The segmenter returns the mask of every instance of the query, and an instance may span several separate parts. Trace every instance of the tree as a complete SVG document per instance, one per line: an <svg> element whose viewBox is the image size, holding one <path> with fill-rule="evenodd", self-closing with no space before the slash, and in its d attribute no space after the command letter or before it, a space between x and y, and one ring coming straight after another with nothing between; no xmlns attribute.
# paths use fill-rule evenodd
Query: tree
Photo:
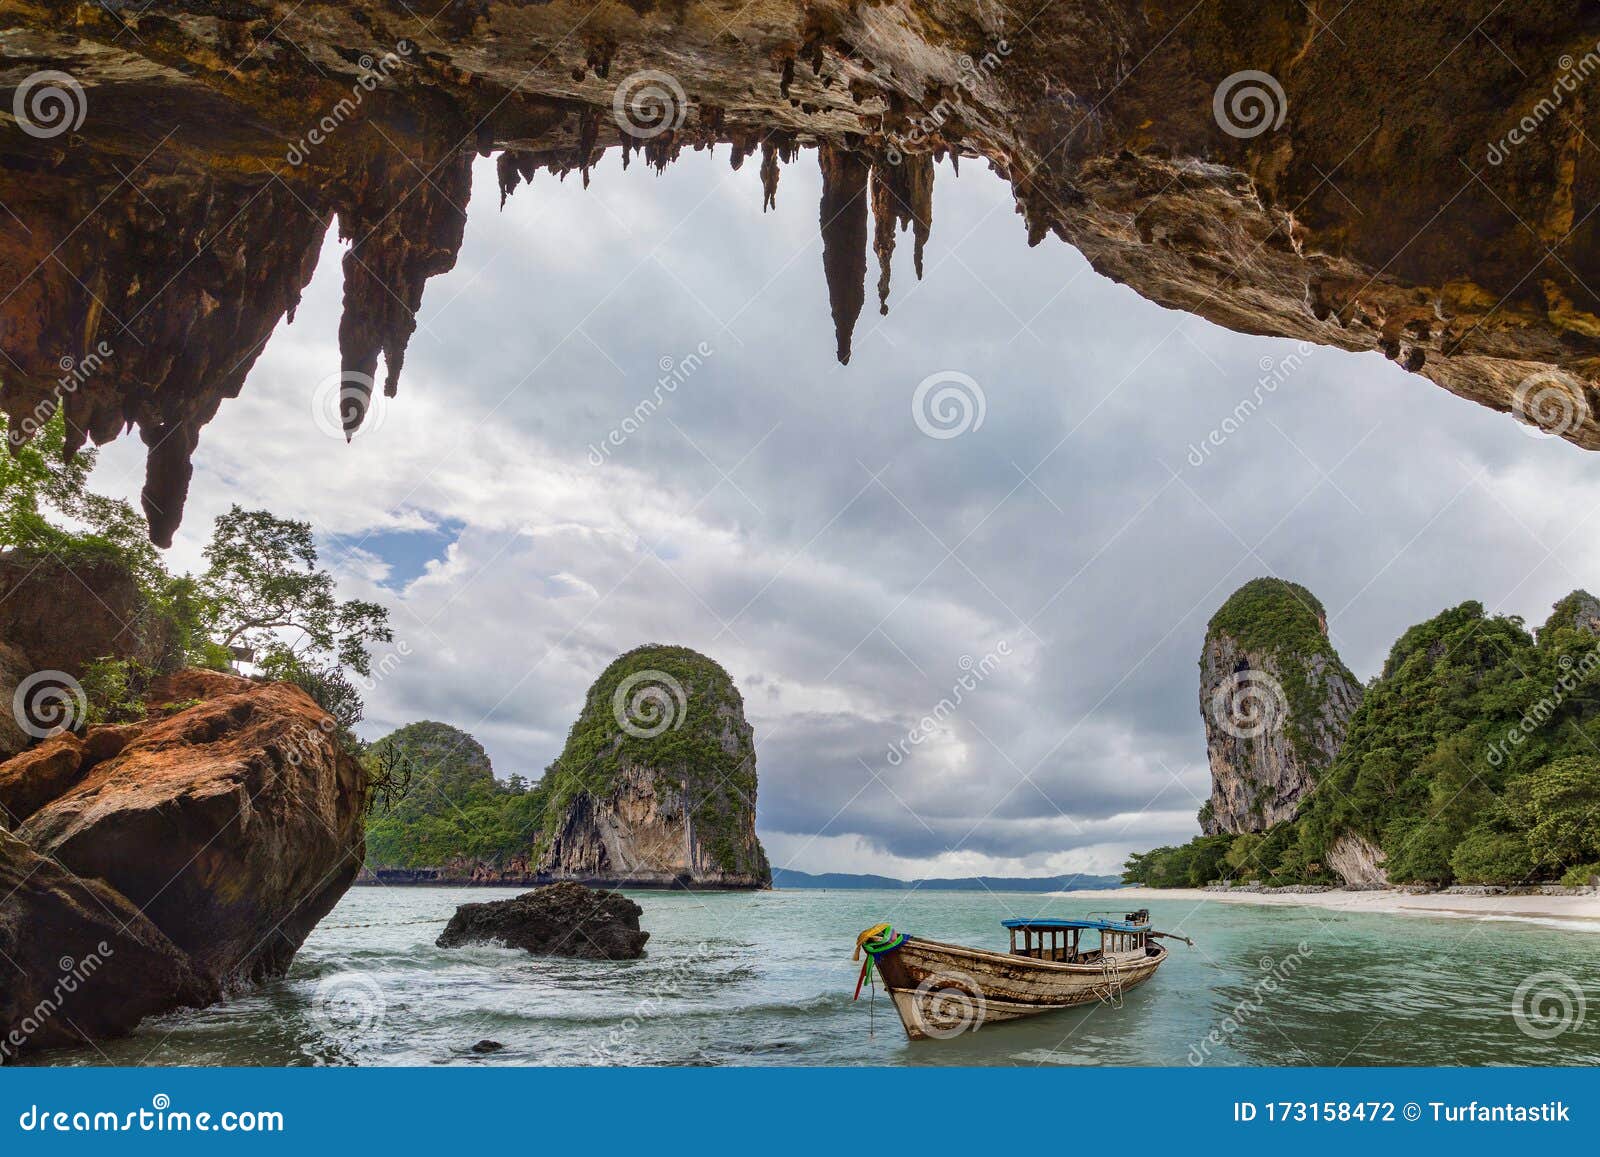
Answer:
<svg viewBox="0 0 1600 1157"><path fill-rule="evenodd" d="M217 519L211 539L204 552L209 567L199 578L200 589L209 604L213 639L225 648L248 647L268 665L286 666L313 656L328 656L361 675L371 674L370 643L392 641L387 609L366 600L337 600L333 575L318 567L318 554L309 523L279 518L266 511L246 511L236 505ZM284 632L299 633L286 640Z"/></svg>
<svg viewBox="0 0 1600 1157"><path fill-rule="evenodd" d="M1600 859L1600 759L1589 754L1559 759L1510 782L1504 798L1507 813L1518 827L1526 832L1528 848L1534 862L1541 868L1559 870Z"/></svg>
<svg viewBox="0 0 1600 1157"><path fill-rule="evenodd" d="M90 554L117 557L151 593L159 595L169 577L149 539L142 516L126 501L91 493L86 486L98 455L88 447L67 458L65 420L58 410L27 443L12 438L7 452L0 452L0 547L42 550L69 561Z"/></svg>

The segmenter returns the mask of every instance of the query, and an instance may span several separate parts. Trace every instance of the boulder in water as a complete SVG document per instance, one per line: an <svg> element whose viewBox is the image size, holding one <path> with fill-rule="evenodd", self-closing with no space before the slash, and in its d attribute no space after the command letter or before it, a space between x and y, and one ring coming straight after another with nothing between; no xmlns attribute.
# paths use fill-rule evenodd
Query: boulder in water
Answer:
<svg viewBox="0 0 1600 1157"><path fill-rule="evenodd" d="M255 682L214 672L184 671L153 683L142 722L56 734L0 766L0 828L11 829L0 840L0 955L11 978L0 980L0 1062L22 1051L128 1032L146 1015L213 1002L240 986L283 973L306 936L356 877L364 853L365 772L333 737L327 713L296 686Z"/></svg>
<svg viewBox="0 0 1600 1157"><path fill-rule="evenodd" d="M575 882L565 881L539 888L507 900L461 905L437 940L437 946L448 948L477 943L499 943L537 955L609 960L641 958L650 933L640 930L639 919L643 909L619 893L589 888Z"/></svg>

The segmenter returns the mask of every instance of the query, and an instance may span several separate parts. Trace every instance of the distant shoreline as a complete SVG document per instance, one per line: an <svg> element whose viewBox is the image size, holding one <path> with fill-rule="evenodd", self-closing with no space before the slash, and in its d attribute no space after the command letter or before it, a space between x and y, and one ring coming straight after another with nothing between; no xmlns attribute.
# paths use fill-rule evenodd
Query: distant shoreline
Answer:
<svg viewBox="0 0 1600 1157"><path fill-rule="evenodd" d="M1415 893L1399 889L1337 890L1318 892L1266 892L1186 888L1160 889L1133 887L1116 892L1120 900L1169 900L1234 904L1313 907L1345 912L1481 918L1505 917L1514 918L1600 921L1600 893L1593 890L1563 894L1546 894L1538 892L1493 894L1450 892ZM1105 897L1103 892L1061 892L1057 896Z"/></svg>

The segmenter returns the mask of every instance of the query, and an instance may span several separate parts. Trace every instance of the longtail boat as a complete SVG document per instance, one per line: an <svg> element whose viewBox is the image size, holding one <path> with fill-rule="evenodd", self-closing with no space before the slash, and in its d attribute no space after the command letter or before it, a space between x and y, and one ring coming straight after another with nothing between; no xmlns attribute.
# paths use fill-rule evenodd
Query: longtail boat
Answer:
<svg viewBox="0 0 1600 1157"><path fill-rule="evenodd" d="M855 993L880 976L910 1040L950 1038L992 1022L1006 1021L1097 1002L1120 1006L1123 993L1148 980L1167 957L1167 949L1157 939L1177 939L1193 946L1187 937L1152 929L1147 908L1114 918L1004 920L1001 925L1010 931L1010 952L965 947L898 933L886 923L869 928L857 938L856 958L865 957ZM1098 932L1098 944L1084 945L1084 933Z"/></svg>

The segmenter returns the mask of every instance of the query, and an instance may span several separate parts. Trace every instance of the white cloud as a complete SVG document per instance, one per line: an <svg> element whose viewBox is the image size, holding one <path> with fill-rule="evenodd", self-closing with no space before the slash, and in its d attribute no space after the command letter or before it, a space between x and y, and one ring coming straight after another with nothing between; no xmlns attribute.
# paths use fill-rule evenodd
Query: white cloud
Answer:
<svg viewBox="0 0 1600 1157"><path fill-rule="evenodd" d="M777 214L761 214L757 173L697 153L660 176L606 162L589 191L541 175L497 213L491 165L482 165L459 266L429 284L398 396L351 446L316 425L315 386L338 367L339 246L331 240L295 324L275 334L243 391L205 432L174 566L196 567L209 521L234 501L314 522L349 591L385 601L411 653L369 695L369 732L428 717L473 731L505 774L539 772L558 751L589 683L615 654L649 640L685 643L718 658L742 686L760 746L762 830L777 863L904 876L1112 871L1131 849L1188 838L1207 787L1194 666L1207 617L1241 581L1269 571L1307 583L1326 602L1343 655L1365 677L1408 625L1466 597L1538 621L1552 601L1597 573L1596 488L1580 451L1541 440L1376 358L1317 349L1196 468L1186 458L1294 343L1239 336L1149 304L1098 277L1065 245L1028 250L1005 187L989 174L939 175L926 281L914 281L902 243L888 318L864 311L850 368L836 365L816 237L817 163L809 154L784 171ZM921 434L909 408L917 382L943 369L969 374L986 396L983 428L943 441ZM950 693L963 668L1004 640L1014 653L896 767L885 754ZM96 483L136 497L142 447L126 439L105 450ZM656 398L663 357L677 363L703 342L714 352L674 389ZM589 450L633 415L627 437L594 466Z"/></svg>

